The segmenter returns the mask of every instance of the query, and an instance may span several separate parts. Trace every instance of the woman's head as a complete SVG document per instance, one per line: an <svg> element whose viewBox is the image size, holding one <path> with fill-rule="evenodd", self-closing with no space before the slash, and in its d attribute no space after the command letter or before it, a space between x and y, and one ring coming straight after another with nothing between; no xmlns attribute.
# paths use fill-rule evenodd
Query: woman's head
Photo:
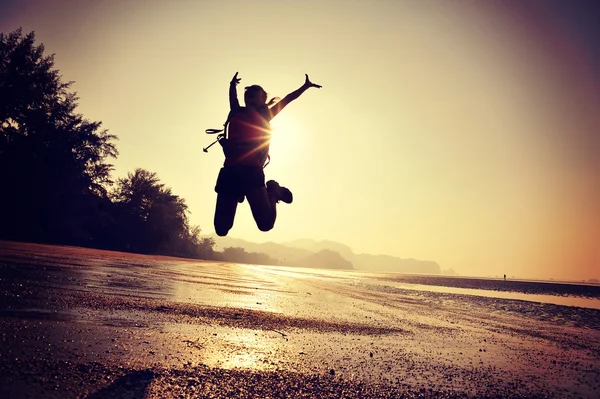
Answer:
<svg viewBox="0 0 600 399"><path fill-rule="evenodd" d="M257 108L265 106L267 99L267 94L261 86L257 85L253 85L245 88L244 98L245 104L248 107Z"/></svg>

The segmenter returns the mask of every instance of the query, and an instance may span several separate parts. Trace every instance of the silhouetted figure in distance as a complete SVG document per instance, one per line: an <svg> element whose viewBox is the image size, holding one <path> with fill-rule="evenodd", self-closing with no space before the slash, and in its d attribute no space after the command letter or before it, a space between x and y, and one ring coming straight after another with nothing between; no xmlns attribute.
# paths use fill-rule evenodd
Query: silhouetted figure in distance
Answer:
<svg viewBox="0 0 600 399"><path fill-rule="evenodd" d="M247 198L253 216L260 231L268 231L273 228L276 218L276 205L280 200L289 204L294 200L291 191L272 180L265 182L264 167L269 159L270 122L284 107L311 87L321 88L321 86L311 82L307 74L305 82L300 88L290 93L277 103L275 98L267 102L267 94L261 86L253 85L245 88L244 97L245 107L240 106L237 96L237 85L241 80L236 72L230 83L229 92L230 111L227 123L227 137L220 141L225 154L225 162L219 173L215 189L217 196L214 224L217 235L225 236L233 226L237 205Z"/></svg>

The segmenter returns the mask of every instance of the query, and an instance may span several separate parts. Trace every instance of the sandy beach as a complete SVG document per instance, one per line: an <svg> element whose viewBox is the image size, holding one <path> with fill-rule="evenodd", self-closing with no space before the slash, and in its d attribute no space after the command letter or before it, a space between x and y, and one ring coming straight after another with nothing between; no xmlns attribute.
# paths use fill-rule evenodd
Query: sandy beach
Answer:
<svg viewBox="0 0 600 399"><path fill-rule="evenodd" d="M490 288L474 279L468 285L436 281L436 277L384 275L273 266L247 265L120 253L79 248L0 242L0 398L309 398L596 398L600 396L600 286L556 288L538 283L521 282ZM585 307L531 300L533 294L558 297L578 296L587 300ZM447 291L438 287L470 291Z"/></svg>

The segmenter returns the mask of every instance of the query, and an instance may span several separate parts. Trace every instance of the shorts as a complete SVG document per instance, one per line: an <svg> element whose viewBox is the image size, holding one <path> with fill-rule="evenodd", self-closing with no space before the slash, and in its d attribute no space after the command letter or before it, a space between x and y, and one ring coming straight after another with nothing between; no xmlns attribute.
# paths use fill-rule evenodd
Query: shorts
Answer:
<svg viewBox="0 0 600 399"><path fill-rule="evenodd" d="M260 187L265 187L265 177L263 168L258 166L238 165L234 166L228 166L221 168L216 182L215 191L219 194L229 195L237 197L244 196Z"/></svg>

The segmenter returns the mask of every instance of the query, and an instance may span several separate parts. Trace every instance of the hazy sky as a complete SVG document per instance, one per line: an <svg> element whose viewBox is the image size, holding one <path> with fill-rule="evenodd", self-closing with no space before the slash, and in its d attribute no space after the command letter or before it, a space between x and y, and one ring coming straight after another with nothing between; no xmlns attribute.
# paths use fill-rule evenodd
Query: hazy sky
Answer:
<svg viewBox="0 0 600 399"><path fill-rule="evenodd" d="M201 149L213 140L203 130L221 126L228 111L227 85L237 70L241 79L240 98L245 85L261 84L271 96L281 97L302 85L305 73L324 88L309 90L273 120L274 132L267 175L294 191L294 204L279 206L276 227L268 234L258 231L246 202L240 206L231 236L248 240L281 242L298 238L331 239L350 245L355 251L437 261L443 267L467 275L573 279L600 278L600 88L599 7L597 1L333 1L163 1L155 0L101 1L3 0L0 4L0 31L7 33L21 26L25 32L33 31L48 53L56 53L56 66L80 97L78 111L119 136L115 178L140 167L150 170L188 202L192 224L199 224L205 234L213 233L214 182L224 157L218 146L205 155Z"/></svg>

